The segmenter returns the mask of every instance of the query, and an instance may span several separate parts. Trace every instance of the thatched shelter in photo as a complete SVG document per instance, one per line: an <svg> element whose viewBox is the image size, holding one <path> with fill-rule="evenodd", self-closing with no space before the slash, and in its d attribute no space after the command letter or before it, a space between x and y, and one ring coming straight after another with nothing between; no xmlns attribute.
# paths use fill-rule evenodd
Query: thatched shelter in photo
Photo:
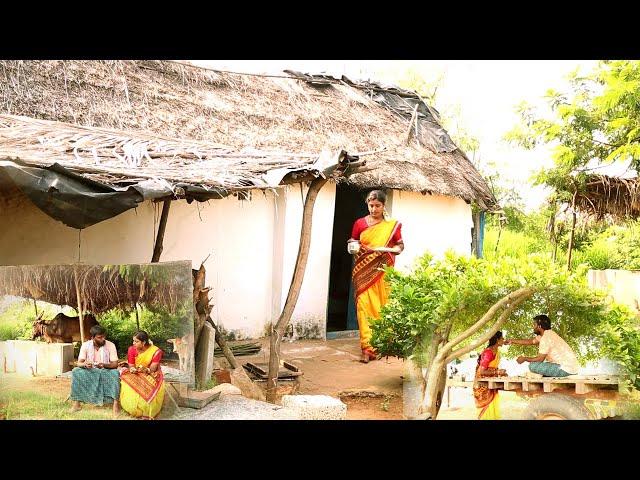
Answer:
<svg viewBox="0 0 640 480"><path fill-rule="evenodd" d="M387 210L402 222L407 247L397 266L407 269L426 249L440 255L447 249L470 252L472 224L471 203L486 211L498 208L488 185L439 123L437 112L413 92L368 82L286 71L279 75L256 75L213 71L181 62L159 61L0 61L0 220L13 225L12 232L0 240L0 264L67 263L79 260L92 263L140 263L148 261L155 241L159 214L156 201L187 199L174 205L168 221L162 260L191 259L196 265L210 255L214 320L239 337L260 337L280 311L294 266L299 237L304 183L322 174L334 180L319 193L313 223L325 227L314 229L309 267L314 273L306 278L294 316L295 336L324 337L331 318L345 317L329 329L345 329L349 262L344 246L354 219L363 212L364 189L384 188L391 194ZM83 231L81 235L35 211L28 198L50 216Z"/></svg>
<svg viewBox="0 0 640 480"><path fill-rule="evenodd" d="M600 219L608 215L618 219L636 219L640 217L640 184L638 177L626 178L603 175L590 175L585 182L585 191L579 191L576 197L576 208L580 211Z"/></svg>
<svg viewBox="0 0 640 480"><path fill-rule="evenodd" d="M8 295L41 301L60 306L68 305L79 311L78 298L81 299L83 310L98 314L118 307L128 310L139 304L162 306L174 314L183 303L191 301L192 295L190 270L185 267L185 262L173 262L171 263L123 266L117 265L32 265L6 266L0 268L0 296Z"/></svg>

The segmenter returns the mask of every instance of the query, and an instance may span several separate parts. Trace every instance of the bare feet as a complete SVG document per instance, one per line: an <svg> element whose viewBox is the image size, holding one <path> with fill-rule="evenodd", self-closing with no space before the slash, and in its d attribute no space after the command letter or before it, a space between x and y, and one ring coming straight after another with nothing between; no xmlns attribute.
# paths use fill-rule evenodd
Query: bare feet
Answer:
<svg viewBox="0 0 640 480"><path fill-rule="evenodd" d="M79 401L74 401L70 410L71 413L78 411L81 409L81 406Z"/></svg>
<svg viewBox="0 0 640 480"><path fill-rule="evenodd" d="M113 404L113 416L114 418L118 418L121 414L121 409L118 401L116 399Z"/></svg>
<svg viewBox="0 0 640 480"><path fill-rule="evenodd" d="M368 349L363 349L362 351L362 355L360 361L360 362L365 363L369 363L369 361L373 360L377 360L378 358L377 354L372 351Z"/></svg>

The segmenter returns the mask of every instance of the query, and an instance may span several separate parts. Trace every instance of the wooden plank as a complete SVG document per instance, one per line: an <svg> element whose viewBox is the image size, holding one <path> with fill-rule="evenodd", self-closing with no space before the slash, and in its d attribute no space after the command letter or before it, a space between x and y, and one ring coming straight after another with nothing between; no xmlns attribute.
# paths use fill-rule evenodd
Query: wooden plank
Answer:
<svg viewBox="0 0 640 480"><path fill-rule="evenodd" d="M507 391L513 391L517 390L522 389L522 381L504 381L504 390Z"/></svg>
<svg viewBox="0 0 640 480"><path fill-rule="evenodd" d="M542 382L523 380L522 383L522 388L525 392L541 390L542 388Z"/></svg>
<svg viewBox="0 0 640 480"><path fill-rule="evenodd" d="M561 384L554 382L544 382L543 385L543 391L546 393L550 393L559 388L561 388L567 384Z"/></svg>
<svg viewBox="0 0 640 480"><path fill-rule="evenodd" d="M589 376L556 377L543 377L539 378L525 377L521 377L517 376L513 377L485 377L480 381L518 382L525 381L539 383L561 383L576 384L581 383L609 385L619 384L619 377L608 375L593 375Z"/></svg>
<svg viewBox="0 0 640 480"><path fill-rule="evenodd" d="M597 389L594 385L585 383L577 383L575 386L575 390L576 394L584 394L589 393Z"/></svg>

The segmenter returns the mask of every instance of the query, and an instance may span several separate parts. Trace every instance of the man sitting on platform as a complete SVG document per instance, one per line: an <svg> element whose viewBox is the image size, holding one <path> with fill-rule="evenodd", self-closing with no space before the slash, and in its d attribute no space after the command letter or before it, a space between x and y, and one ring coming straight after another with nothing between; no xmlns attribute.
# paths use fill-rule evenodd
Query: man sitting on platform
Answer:
<svg viewBox="0 0 640 480"><path fill-rule="evenodd" d="M551 328L551 321L547 315L539 315L534 318L534 331L537 336L531 339L509 339L505 340L504 344L532 345L537 343L538 347L538 355L534 357L519 356L516 361L520 364L526 361L530 363L529 367L530 371L548 377L564 377L578 373L578 364L576 356L569 345L555 332Z"/></svg>

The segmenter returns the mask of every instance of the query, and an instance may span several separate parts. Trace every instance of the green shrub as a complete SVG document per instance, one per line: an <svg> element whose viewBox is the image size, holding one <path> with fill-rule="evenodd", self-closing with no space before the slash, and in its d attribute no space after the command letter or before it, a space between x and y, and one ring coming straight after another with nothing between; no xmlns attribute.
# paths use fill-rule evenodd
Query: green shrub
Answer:
<svg viewBox="0 0 640 480"><path fill-rule="evenodd" d="M155 345L167 353L171 352L172 348L171 344L166 341L167 339L182 336L189 332L189 328L193 329L193 316L191 304L182 308L177 313L172 314L162 307L152 306L138 307L138 314L140 329L146 331ZM124 357L128 349L132 344L132 337L137 330L135 310L126 311L116 308L103 313L97 317L99 323L107 329L107 338L115 344L120 358Z"/></svg>
<svg viewBox="0 0 640 480"><path fill-rule="evenodd" d="M33 300L22 299L18 299L0 313L0 340L12 340L16 339L23 340L30 340L32 337L33 323L36 318L35 309ZM60 307L44 302L37 302L38 314L42 314L43 319L48 320L52 318L61 311ZM62 309L63 312L67 313L68 309Z"/></svg>
<svg viewBox="0 0 640 480"><path fill-rule="evenodd" d="M608 307L605 292L595 291L588 286L585 265L568 272L563 266L555 264L545 255L532 255L518 258L506 257L496 260L479 259L447 253L444 259L435 262L429 254L424 256L416 269L407 275L390 268L386 272L391 288L389 300L382 310L380 319L372 324L372 344L383 356L420 357L435 331L450 323L452 328L449 338L453 338L469 328L498 300L524 286L534 287L538 291L514 311L502 328L513 338L531 338L532 317L543 312L550 317L555 331L569 343L582 361L609 356L623 364L629 372L640 370L637 363L640 353L637 330L632 329L634 315L618 306ZM504 355L510 357L522 354L533 354L536 348L513 345ZM459 346L467 345L488 329L491 322Z"/></svg>
<svg viewBox="0 0 640 480"><path fill-rule="evenodd" d="M533 253L540 253L544 252L551 253L551 246L549 242L522 232L518 232L503 228L498 241L499 228L486 228L483 245L483 258L490 260L501 258L506 256L518 258ZM498 248L496 253L496 243L498 242Z"/></svg>
<svg viewBox="0 0 640 480"><path fill-rule="evenodd" d="M624 261L620 256L615 244L605 239L599 238L590 245L587 246L583 251L577 250L572 254L573 258L572 263L576 265L584 263L592 269L599 270L624 268Z"/></svg>

